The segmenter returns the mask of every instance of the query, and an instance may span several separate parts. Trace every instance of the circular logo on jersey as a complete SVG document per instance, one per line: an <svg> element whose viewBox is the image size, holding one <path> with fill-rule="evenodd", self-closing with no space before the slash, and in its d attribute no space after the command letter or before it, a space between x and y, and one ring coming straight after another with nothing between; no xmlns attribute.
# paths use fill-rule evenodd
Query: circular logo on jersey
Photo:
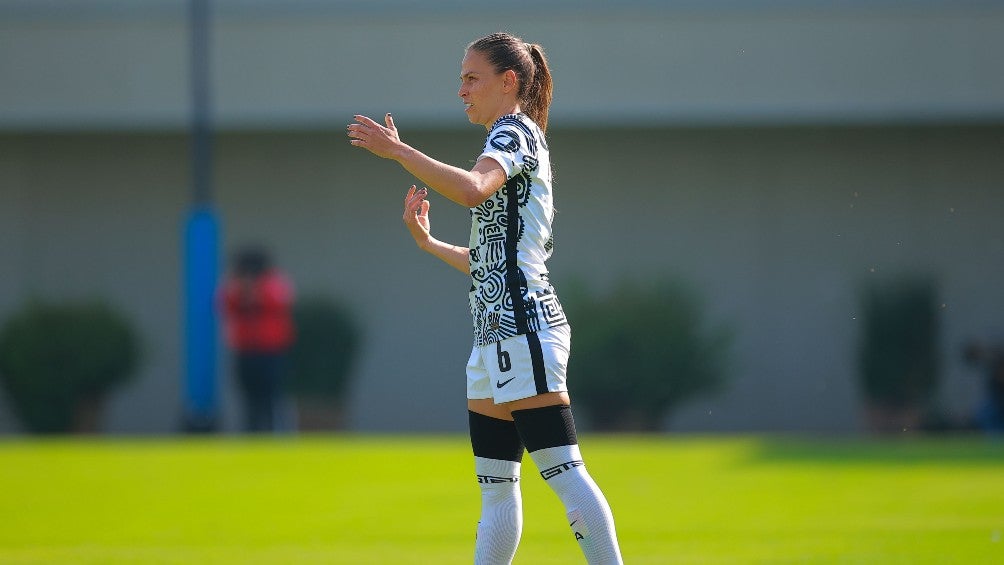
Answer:
<svg viewBox="0 0 1004 565"><path fill-rule="evenodd" d="M508 131L500 131L490 140L490 144L498 150L513 153L519 149L520 145L519 138L515 133Z"/></svg>

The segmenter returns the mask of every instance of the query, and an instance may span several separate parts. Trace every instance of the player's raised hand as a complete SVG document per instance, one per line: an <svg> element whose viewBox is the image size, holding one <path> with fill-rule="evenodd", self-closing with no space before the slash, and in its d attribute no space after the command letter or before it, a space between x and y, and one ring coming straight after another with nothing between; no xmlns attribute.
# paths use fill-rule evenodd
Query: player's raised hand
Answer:
<svg viewBox="0 0 1004 565"><path fill-rule="evenodd" d="M428 192L426 188L419 189L413 184L409 189L404 201L403 221L419 247L423 247L431 238L430 232L431 226L428 213L431 203L426 199Z"/></svg>
<svg viewBox="0 0 1004 565"><path fill-rule="evenodd" d="M354 116L355 123L347 125L347 134L352 145L363 148L382 158L392 158L395 151L402 146L399 135L391 114L387 113L385 117L385 126L382 126L367 116L359 115Z"/></svg>

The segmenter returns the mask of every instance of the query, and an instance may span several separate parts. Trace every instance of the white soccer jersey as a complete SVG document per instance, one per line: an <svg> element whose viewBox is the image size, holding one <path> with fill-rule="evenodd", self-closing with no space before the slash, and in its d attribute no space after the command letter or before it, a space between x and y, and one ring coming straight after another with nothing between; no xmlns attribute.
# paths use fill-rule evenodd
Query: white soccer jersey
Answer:
<svg viewBox="0 0 1004 565"><path fill-rule="evenodd" d="M501 116L490 129L484 149L478 159L492 158L502 166L508 178L506 184L481 205L471 209L472 223L469 247L472 284L470 299L476 345L487 345L506 338L566 324L566 318L548 278L545 262L551 255L553 245L551 224L554 216L549 155L544 135L535 123L523 114Z"/></svg>

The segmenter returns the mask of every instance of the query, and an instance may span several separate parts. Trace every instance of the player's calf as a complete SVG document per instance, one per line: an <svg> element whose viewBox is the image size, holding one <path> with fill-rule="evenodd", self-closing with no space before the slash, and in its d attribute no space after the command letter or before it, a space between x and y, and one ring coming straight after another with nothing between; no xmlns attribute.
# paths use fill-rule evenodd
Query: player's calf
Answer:
<svg viewBox="0 0 1004 565"><path fill-rule="evenodd" d="M603 494L586 470L577 442L577 438L570 407L566 405L512 411L519 433L542 477L561 500L566 510L570 526L588 562L592 565L614 565L623 563L617 540L612 513Z"/></svg>
<svg viewBox="0 0 1004 565"><path fill-rule="evenodd" d="M475 550L475 565L509 565L513 558L520 539L522 528L522 503L519 483L521 461L524 449L513 422L489 417L469 411L471 441L475 457L475 469L481 493L482 503Z"/></svg>

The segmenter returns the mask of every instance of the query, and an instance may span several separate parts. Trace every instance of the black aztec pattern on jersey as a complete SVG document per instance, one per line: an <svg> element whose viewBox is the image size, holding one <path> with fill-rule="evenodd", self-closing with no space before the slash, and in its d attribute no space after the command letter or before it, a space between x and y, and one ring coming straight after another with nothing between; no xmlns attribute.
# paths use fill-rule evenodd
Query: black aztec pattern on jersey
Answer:
<svg viewBox="0 0 1004 565"><path fill-rule="evenodd" d="M472 262L481 266L470 273L476 289L474 316L475 331L484 332L477 336L479 343L492 343L510 337L539 329L535 302L525 299L528 295L528 287L524 273L519 268L517 262L517 246L526 229L519 214L519 207L526 204L530 194L530 183L528 171L524 171L508 180L505 186L482 204L471 211L474 221L479 224L478 246L471 249Z"/></svg>
<svg viewBox="0 0 1004 565"><path fill-rule="evenodd" d="M538 329L536 321L535 303L527 300L528 287L524 273L517 267L517 244L526 231L518 209L526 204L530 197L531 180L529 175L535 168L524 167L523 171L509 179L504 186L483 203L471 210L473 221L479 226L477 247L471 249L472 264L481 265L471 273L476 292L473 305L474 324L477 343L490 343ZM522 148L522 138L527 140L528 158L537 153L532 131L516 117L503 117L493 126L493 130L500 126L515 126L524 136L511 129L501 129L488 141L495 149L515 154Z"/></svg>
<svg viewBox="0 0 1004 565"><path fill-rule="evenodd" d="M549 282L543 264L534 263L526 273L520 266L530 257L535 261L547 259L553 246L550 228L553 211L550 204L550 173L546 142L537 128L522 115L509 115L499 119L491 128L484 150L500 159L516 165L505 185L479 206L471 209L472 227L470 251L472 284L471 309L474 318L475 344L486 345L511 337L565 324L564 313ZM547 225L538 224L541 217L547 217ZM534 277L528 284L527 274Z"/></svg>

